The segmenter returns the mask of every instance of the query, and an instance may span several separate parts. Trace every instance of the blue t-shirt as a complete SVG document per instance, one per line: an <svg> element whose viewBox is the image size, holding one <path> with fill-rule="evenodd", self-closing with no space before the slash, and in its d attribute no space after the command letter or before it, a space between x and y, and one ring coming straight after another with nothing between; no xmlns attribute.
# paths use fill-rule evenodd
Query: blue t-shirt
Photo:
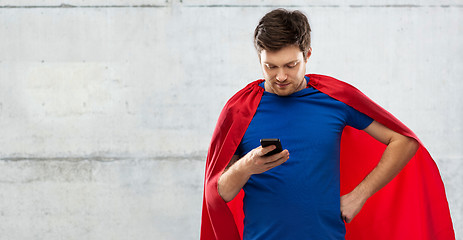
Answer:
<svg viewBox="0 0 463 240"><path fill-rule="evenodd" d="M245 192L244 205L245 218L244 223L244 240L266 239L345 239L345 229L340 210L340 142L343 129L346 125L362 130L372 123L373 119L313 88L307 88L284 97L265 91L256 112L237 150L237 154L242 156L260 145L260 138L280 138L283 148L288 150L291 156L286 162L264 173L252 175L243 188ZM260 86L265 87L263 82Z"/></svg>

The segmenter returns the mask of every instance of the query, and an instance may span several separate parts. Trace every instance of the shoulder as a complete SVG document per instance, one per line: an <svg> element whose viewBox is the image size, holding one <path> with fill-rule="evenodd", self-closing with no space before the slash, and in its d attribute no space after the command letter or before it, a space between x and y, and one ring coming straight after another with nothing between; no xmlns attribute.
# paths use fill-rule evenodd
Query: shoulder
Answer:
<svg viewBox="0 0 463 240"><path fill-rule="evenodd" d="M319 88L337 89L340 90L345 89L358 91L358 89L352 85L348 83L333 77L325 75L315 74L309 74L305 75L308 76L310 80L309 79L309 84L313 86L318 89Z"/></svg>
<svg viewBox="0 0 463 240"><path fill-rule="evenodd" d="M257 80L250 83L246 86L233 95L226 103L222 110L221 115L228 115L238 113L254 105L258 104L263 93L264 89L258 85L264 80Z"/></svg>
<svg viewBox="0 0 463 240"><path fill-rule="evenodd" d="M351 106L357 102L367 100L372 101L358 89L352 85L343 81L337 79L329 76L314 74L308 74L310 79L309 83L315 88L331 97L343 102Z"/></svg>
<svg viewBox="0 0 463 240"><path fill-rule="evenodd" d="M257 80L250 83L246 86L237 92L227 101L226 106L239 102L246 99L249 96L262 94L264 90L263 88L258 85L264 81L265 80Z"/></svg>

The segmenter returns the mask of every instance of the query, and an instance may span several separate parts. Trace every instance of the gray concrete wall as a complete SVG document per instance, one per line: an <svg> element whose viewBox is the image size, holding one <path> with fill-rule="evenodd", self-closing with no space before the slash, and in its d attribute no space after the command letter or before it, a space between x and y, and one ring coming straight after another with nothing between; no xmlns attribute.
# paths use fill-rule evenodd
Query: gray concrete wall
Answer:
<svg viewBox="0 0 463 240"><path fill-rule="evenodd" d="M439 166L446 188L457 239L463 239L463 147L463 96L463 3L455 1L349 1L292 1L291 6L282 5L280 1L98 0L92 1L78 0L58 1L2 0L0 4L0 200L0 239L198 239L199 233L205 155L215 122L225 101L247 83L262 76L252 42L252 33L260 17L273 8L284 7L302 10L309 15L313 31L313 54L308 65L308 72L326 74L352 83L410 126L424 142Z"/></svg>

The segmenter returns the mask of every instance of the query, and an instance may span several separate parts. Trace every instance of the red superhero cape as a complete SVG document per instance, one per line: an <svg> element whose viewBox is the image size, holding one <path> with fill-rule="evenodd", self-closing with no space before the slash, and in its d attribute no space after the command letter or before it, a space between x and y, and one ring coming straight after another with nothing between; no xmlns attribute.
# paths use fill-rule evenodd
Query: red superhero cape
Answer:
<svg viewBox="0 0 463 240"><path fill-rule="evenodd" d="M359 214L346 227L346 239L359 240L409 240L413 239L428 240L444 240L455 239L453 228L443 183L436 165L429 153L414 133L401 122L354 87L348 84L330 77L321 75L309 74L309 85L330 96L352 107L374 119L389 128L403 135L416 139L420 144L418 151L400 173L387 185L367 200ZM217 189L217 182L219 177L232 157L256 111L262 96L264 89L257 85L264 80L259 80L251 83L237 93L227 102L220 115L213 135L207 157L205 176L201 233L201 239L237 240L242 238L244 216L242 207L243 191L230 202L226 203L219 195ZM343 131L341 143L341 196L353 190L377 164L386 146L376 140L364 132L347 126Z"/></svg>

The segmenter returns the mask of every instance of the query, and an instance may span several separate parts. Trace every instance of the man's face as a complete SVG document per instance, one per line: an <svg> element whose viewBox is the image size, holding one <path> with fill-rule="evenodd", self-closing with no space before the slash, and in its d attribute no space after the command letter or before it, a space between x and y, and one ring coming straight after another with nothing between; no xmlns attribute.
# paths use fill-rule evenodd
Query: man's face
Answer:
<svg viewBox="0 0 463 240"><path fill-rule="evenodd" d="M302 50L300 51L299 47L294 45L285 47L277 51L269 51L263 50L260 54L261 67L262 67L265 80L265 91L276 94L280 96L287 96L302 89L306 88L306 82L304 77L306 69L306 64L311 52L311 48L306 59L304 59Z"/></svg>

